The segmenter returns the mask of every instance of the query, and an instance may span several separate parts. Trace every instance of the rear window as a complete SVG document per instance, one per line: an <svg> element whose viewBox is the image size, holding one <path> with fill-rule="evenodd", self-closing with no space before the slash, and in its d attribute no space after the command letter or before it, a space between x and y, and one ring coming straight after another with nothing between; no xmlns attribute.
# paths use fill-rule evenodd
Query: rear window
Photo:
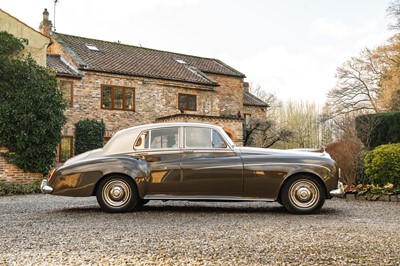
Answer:
<svg viewBox="0 0 400 266"><path fill-rule="evenodd" d="M135 148L136 150L145 149L173 149L179 147L179 131L177 127L172 128L167 128L155 129L143 132L141 134L137 140L136 139Z"/></svg>

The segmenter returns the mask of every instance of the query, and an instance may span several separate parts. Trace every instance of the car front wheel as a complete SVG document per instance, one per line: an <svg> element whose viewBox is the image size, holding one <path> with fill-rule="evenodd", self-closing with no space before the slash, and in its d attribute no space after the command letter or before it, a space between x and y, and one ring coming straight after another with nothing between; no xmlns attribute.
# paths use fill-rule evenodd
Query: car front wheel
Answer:
<svg viewBox="0 0 400 266"><path fill-rule="evenodd" d="M284 207L289 211L296 214L306 214L315 212L319 210L323 205L326 197L326 193L324 188L320 181L316 177L307 175L299 175L290 179L285 182L282 188L281 195L281 201Z"/></svg>
<svg viewBox="0 0 400 266"><path fill-rule="evenodd" d="M126 212L132 210L138 203L138 194L134 182L131 178L124 176L120 176L116 175L114 176L110 176L101 181L98 187L96 195L98 203L102 209L108 212Z"/></svg>

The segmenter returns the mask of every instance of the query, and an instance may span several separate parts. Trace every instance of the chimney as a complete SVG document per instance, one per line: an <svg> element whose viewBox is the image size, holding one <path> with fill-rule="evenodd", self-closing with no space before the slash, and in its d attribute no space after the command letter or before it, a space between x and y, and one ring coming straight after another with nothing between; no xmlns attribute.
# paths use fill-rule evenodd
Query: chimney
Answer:
<svg viewBox="0 0 400 266"><path fill-rule="evenodd" d="M50 37L52 33L52 22L53 21L49 20L49 13L47 10L47 8L45 8L43 14L43 19L41 23L40 24L39 29L42 34L48 37Z"/></svg>
<svg viewBox="0 0 400 266"><path fill-rule="evenodd" d="M247 82L243 82L243 90L247 92L249 92L249 83Z"/></svg>

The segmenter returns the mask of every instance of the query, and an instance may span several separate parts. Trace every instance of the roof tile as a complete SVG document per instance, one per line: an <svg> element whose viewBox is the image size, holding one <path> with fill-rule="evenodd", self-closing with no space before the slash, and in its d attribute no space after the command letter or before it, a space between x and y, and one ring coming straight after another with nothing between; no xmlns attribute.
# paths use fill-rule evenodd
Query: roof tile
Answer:
<svg viewBox="0 0 400 266"><path fill-rule="evenodd" d="M62 59L61 55L55 54L47 54L47 67L51 68L57 71L57 74L77 77L81 77L78 72L78 71L73 69L72 67L67 64L65 59Z"/></svg>
<svg viewBox="0 0 400 266"><path fill-rule="evenodd" d="M219 85L213 79L207 76L207 73L226 75L244 78L245 75L216 59L206 58L169 52L111 42L80 37L57 33L53 33L53 37L71 54L80 65L79 67L86 70L129 75L164 79L196 83L213 86ZM91 49L86 45L94 46L98 49Z"/></svg>
<svg viewBox="0 0 400 266"><path fill-rule="evenodd" d="M243 91L243 104L249 106L265 107L269 107L269 105L251 93L247 91Z"/></svg>

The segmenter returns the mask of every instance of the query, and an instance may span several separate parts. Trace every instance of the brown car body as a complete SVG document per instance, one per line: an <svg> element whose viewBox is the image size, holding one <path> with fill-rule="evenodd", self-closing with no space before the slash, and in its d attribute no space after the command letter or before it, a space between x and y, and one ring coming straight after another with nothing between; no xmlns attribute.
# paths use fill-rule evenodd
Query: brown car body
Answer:
<svg viewBox="0 0 400 266"><path fill-rule="evenodd" d="M73 157L62 166L56 169L41 185L42 191L47 194L78 197L97 196L100 205L105 211L120 212L128 211L151 200L200 200L253 201L279 201L292 213L308 213L318 211L322 206L325 199L344 195L339 183L338 170L335 163L328 154L298 151L254 148L236 146L221 127L206 124L188 123L165 123L161 124L152 124L126 129L119 132L102 148Z"/></svg>

